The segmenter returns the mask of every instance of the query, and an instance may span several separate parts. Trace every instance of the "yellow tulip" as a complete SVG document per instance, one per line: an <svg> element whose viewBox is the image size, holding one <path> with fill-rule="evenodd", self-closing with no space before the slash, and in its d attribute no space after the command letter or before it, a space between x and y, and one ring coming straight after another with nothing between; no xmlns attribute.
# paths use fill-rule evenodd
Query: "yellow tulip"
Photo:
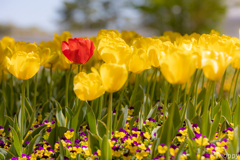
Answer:
<svg viewBox="0 0 240 160"><path fill-rule="evenodd" d="M5 67L5 62L4 64L6 57L6 53L3 47L2 48L2 44L0 41L0 69L6 68Z"/></svg>
<svg viewBox="0 0 240 160"><path fill-rule="evenodd" d="M33 52L27 53L23 51L19 51L15 53L14 53L12 57L10 58L6 57L8 58L8 62L7 67L8 71L16 77L16 78L24 80L27 80L33 77L38 71L40 67L40 59L38 54Z"/></svg>
<svg viewBox="0 0 240 160"><path fill-rule="evenodd" d="M177 32L170 31L166 31L162 34L164 35L162 36L169 37L172 43L178 38L181 37L181 34Z"/></svg>
<svg viewBox="0 0 240 160"><path fill-rule="evenodd" d="M190 78L194 72L196 68L196 56L190 52L185 51L187 50L177 49L175 47L175 50L172 50L172 52L165 55L160 61L161 71L163 75L168 82L172 84L183 84L187 82Z"/></svg>
<svg viewBox="0 0 240 160"><path fill-rule="evenodd" d="M234 48L235 48L233 52L234 52L233 55L233 59L231 63L232 67L236 69L240 69L240 62L239 64L240 60L240 43L236 43L238 44L235 44Z"/></svg>
<svg viewBox="0 0 240 160"><path fill-rule="evenodd" d="M137 33L138 32L133 31L129 31L123 30L121 33L121 37L128 45L132 45L133 40L136 38L138 38L142 36Z"/></svg>
<svg viewBox="0 0 240 160"><path fill-rule="evenodd" d="M106 91L112 93L117 91L121 89L125 83L127 79L128 75L128 72L125 66L126 65L122 65L106 63L100 67L100 73L102 80L104 88Z"/></svg>
<svg viewBox="0 0 240 160"><path fill-rule="evenodd" d="M104 94L105 91L103 86L102 81L100 76L96 70L92 68L93 73L86 74L85 72L81 72L77 74L74 78L74 91L78 98L83 101L88 100L88 101L93 100L99 97Z"/></svg>
<svg viewBox="0 0 240 160"><path fill-rule="evenodd" d="M127 64L132 53L132 51L131 49L126 43L123 39L119 38L117 38L103 37L100 42L98 46L98 52L101 56L104 62L105 61L107 63L116 63L121 65L122 64Z"/></svg>
<svg viewBox="0 0 240 160"><path fill-rule="evenodd" d="M58 52L58 61L52 65L53 70L63 70L61 71L69 70L70 68L71 63L72 64L72 66L71 70L72 69L74 69L78 66L75 64L73 64L72 63L67 57L62 54ZM56 53L55 55L57 55Z"/></svg>
<svg viewBox="0 0 240 160"><path fill-rule="evenodd" d="M135 47L132 47L133 51L133 54L129 61L128 67L129 71L134 72L132 73L138 74L147 69L150 69L151 67L150 65L146 63L146 60L144 56L146 55L146 51L145 50L141 48L139 49Z"/></svg>
<svg viewBox="0 0 240 160"><path fill-rule="evenodd" d="M158 39L152 39L152 41L150 45L147 50L147 52L148 58L151 63L152 66L158 68L160 67L160 60L162 57L163 56L166 54L163 52L162 51L164 48L161 41Z"/></svg>
<svg viewBox="0 0 240 160"><path fill-rule="evenodd" d="M231 57L227 54L223 52L209 51L203 51L202 63L203 71L204 75L209 79L215 81L220 79L224 73L226 69L231 62L232 61L232 57Z"/></svg>
<svg viewBox="0 0 240 160"><path fill-rule="evenodd" d="M13 38L6 36L2 38L1 41L2 47L4 50L8 47L12 49L14 46L15 42L14 38Z"/></svg>
<svg viewBox="0 0 240 160"><path fill-rule="evenodd" d="M39 44L39 45L43 50L44 48L47 49L47 47L50 51L50 52L47 59L45 60L44 61L44 67L46 68L50 68L57 65L58 66L59 64L59 61L63 61L59 58L61 58L62 50L62 41L64 41L68 42L68 39L72 37L72 34L70 32L66 31L61 34L62 35L55 34L53 39L52 41L44 42L44 41ZM46 55L46 49L45 51L41 51L44 52ZM63 67L61 68L66 68L67 67ZM70 64L67 68L69 68ZM44 55L43 52L42 54ZM57 63L58 63L58 64L54 64ZM65 65L64 63L63 65ZM66 69L62 69L64 70ZM60 68L62 67L59 67Z"/></svg>
<svg viewBox="0 0 240 160"><path fill-rule="evenodd" d="M120 38L121 36L121 34L116 30L110 29L112 30L101 29L98 33L96 37L96 40L97 46L103 37L108 37L113 39L116 38Z"/></svg>

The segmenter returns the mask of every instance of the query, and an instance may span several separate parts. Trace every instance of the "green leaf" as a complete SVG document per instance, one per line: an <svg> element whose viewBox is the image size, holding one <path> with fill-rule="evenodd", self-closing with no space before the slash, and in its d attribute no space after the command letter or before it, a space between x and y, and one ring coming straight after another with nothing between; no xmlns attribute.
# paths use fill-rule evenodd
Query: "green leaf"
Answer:
<svg viewBox="0 0 240 160"><path fill-rule="evenodd" d="M39 127L32 131L32 133L25 138L25 139L29 141L33 138L38 134L43 131L46 127L46 125L43 125Z"/></svg>
<svg viewBox="0 0 240 160"><path fill-rule="evenodd" d="M91 149L92 153L97 151L99 147L99 142L97 138L90 132L88 134L88 139L89 141L88 142Z"/></svg>
<svg viewBox="0 0 240 160"><path fill-rule="evenodd" d="M14 122L12 118L6 115L5 116L5 117L10 124L10 126L13 126L14 124Z"/></svg>
<svg viewBox="0 0 240 160"><path fill-rule="evenodd" d="M101 159L104 160L108 160L112 159L112 156L110 144L108 140L108 136L106 134L105 136L104 134L103 139L101 146Z"/></svg>
<svg viewBox="0 0 240 160"><path fill-rule="evenodd" d="M175 130L174 131L174 135L176 133L179 128L180 128L182 124L179 112L179 109L177 105L175 103L175 105L171 105L169 108L169 111L167 112L171 113L172 108L173 110L173 106L176 107L174 109L173 124Z"/></svg>
<svg viewBox="0 0 240 160"><path fill-rule="evenodd" d="M227 100L226 99L222 99L221 103L222 107L222 114L228 121L230 124L232 122L232 118L231 109Z"/></svg>
<svg viewBox="0 0 240 160"><path fill-rule="evenodd" d="M236 125L240 124L240 98L238 95L237 100L236 108L234 114L234 118L233 123L234 121L234 126L238 126Z"/></svg>
<svg viewBox="0 0 240 160"><path fill-rule="evenodd" d="M59 137L58 138L60 151L60 159L63 160L65 155L65 151L63 147L62 143Z"/></svg>
<svg viewBox="0 0 240 160"><path fill-rule="evenodd" d="M180 145L179 150L175 156L174 160L179 160L184 150L184 148L186 144L186 140Z"/></svg>
<svg viewBox="0 0 240 160"><path fill-rule="evenodd" d="M136 116L138 116L140 111L140 109L142 105L142 101L136 101L138 102L134 103L133 108L134 106L134 111L133 115Z"/></svg>
<svg viewBox="0 0 240 160"><path fill-rule="evenodd" d="M36 141L40 136L40 134L36 134L38 135L34 135L36 136L33 138L28 146L28 155L32 154L33 148Z"/></svg>
<svg viewBox="0 0 240 160"><path fill-rule="evenodd" d="M98 120L98 126L97 124L98 134L101 138L102 137L107 133L107 127L105 123L100 120Z"/></svg>
<svg viewBox="0 0 240 160"><path fill-rule="evenodd" d="M73 114L70 108L69 107L65 107L65 114L67 118L66 117L67 123L66 127L69 128L71 127L71 122L73 115Z"/></svg>
<svg viewBox="0 0 240 160"><path fill-rule="evenodd" d="M87 113L87 117L90 130L93 134L97 134L97 131L96 118L92 109L88 104Z"/></svg>
<svg viewBox="0 0 240 160"><path fill-rule="evenodd" d="M198 105L200 101L204 101L206 93L206 88L203 88L199 94L198 93L197 103ZM204 104L204 103L203 102L203 104Z"/></svg>
<svg viewBox="0 0 240 160"><path fill-rule="evenodd" d="M5 114L5 106L2 102L0 105L0 126L4 126L5 124L5 120L4 116Z"/></svg>
<svg viewBox="0 0 240 160"><path fill-rule="evenodd" d="M64 127L65 125L65 118L62 112L62 109L60 104L55 100L55 104L57 109L56 112L56 117L58 122L60 126Z"/></svg>
<svg viewBox="0 0 240 160"><path fill-rule="evenodd" d="M22 146L22 144L20 142L20 138L15 130L12 126L8 126L11 128L11 131L13 135L14 140L13 144L17 152L18 156L21 156Z"/></svg>
<svg viewBox="0 0 240 160"><path fill-rule="evenodd" d="M216 133L220 122L222 112L221 114L221 110L219 110L218 114L215 115L214 120L212 124L210 133L208 139L209 137L210 142L212 140L215 134Z"/></svg>
<svg viewBox="0 0 240 160"><path fill-rule="evenodd" d="M29 118L33 113L33 108L32 108L28 98L25 98L25 108L27 109L24 109L28 112L26 113L29 113Z"/></svg>
<svg viewBox="0 0 240 160"><path fill-rule="evenodd" d="M116 130L118 131L120 128L124 128L125 127L128 115L128 107L126 106L124 110L123 114L121 114L121 115L118 122Z"/></svg>
<svg viewBox="0 0 240 160"><path fill-rule="evenodd" d="M80 126L86 115L87 110L88 106L88 104L85 100L84 103L82 100L81 103L77 110L77 112L75 112L73 117L72 120L71 128L73 128L76 132Z"/></svg>
<svg viewBox="0 0 240 160"><path fill-rule="evenodd" d="M190 139L194 138L195 136L195 135L192 128L190 121L187 119L185 119L186 123L188 127L188 134Z"/></svg>
<svg viewBox="0 0 240 160"><path fill-rule="evenodd" d="M151 109L147 117L147 119L151 117L155 117L158 107L158 105L155 105L155 107Z"/></svg>
<svg viewBox="0 0 240 160"><path fill-rule="evenodd" d="M195 160L197 160L197 157L195 153L195 148L194 150L193 145L191 141L192 140L187 139L188 147L189 147L189 151L190 159Z"/></svg>
<svg viewBox="0 0 240 160"><path fill-rule="evenodd" d="M56 124L55 128L53 128L49 135L49 136L48 140L47 140L49 144L53 147L54 147L55 143L58 139L60 136L60 138L64 135L65 131L69 130L68 129L64 127L58 127Z"/></svg>
<svg viewBox="0 0 240 160"><path fill-rule="evenodd" d="M196 115L196 108L194 106L191 101L189 101L188 106L186 112L186 118L190 120L194 118Z"/></svg>
<svg viewBox="0 0 240 160"><path fill-rule="evenodd" d="M213 112L213 116L215 116L219 111L221 107L221 104L219 103L214 107Z"/></svg>

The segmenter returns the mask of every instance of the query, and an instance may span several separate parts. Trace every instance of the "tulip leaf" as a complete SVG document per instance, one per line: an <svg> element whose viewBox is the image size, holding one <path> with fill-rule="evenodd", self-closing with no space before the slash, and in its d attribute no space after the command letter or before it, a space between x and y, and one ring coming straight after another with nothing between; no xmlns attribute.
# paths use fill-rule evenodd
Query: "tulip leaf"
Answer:
<svg viewBox="0 0 240 160"><path fill-rule="evenodd" d="M142 101L138 101L133 104L134 110L134 116L138 116L139 114L140 109L142 104Z"/></svg>
<svg viewBox="0 0 240 160"><path fill-rule="evenodd" d="M103 138L101 146L101 159L105 160L109 160L112 159L112 156L110 144L108 140L108 136L106 135L104 135Z"/></svg>
<svg viewBox="0 0 240 160"><path fill-rule="evenodd" d="M240 124L240 98L238 95L237 100L237 102L234 114L234 118L233 123L234 121L234 126L238 126L236 125Z"/></svg>
<svg viewBox="0 0 240 160"><path fill-rule="evenodd" d="M97 134L97 131L96 118L92 109L88 104L87 113L87 117L89 125L90 130L93 134Z"/></svg>
<svg viewBox="0 0 240 160"><path fill-rule="evenodd" d="M46 125L43 125L39 127L32 131L32 133L25 138L25 139L29 141L33 138L39 133L43 131L46 127Z"/></svg>
<svg viewBox="0 0 240 160"><path fill-rule="evenodd" d="M6 118L10 125L11 126L13 126L14 122L12 118L7 115L3 116Z"/></svg>
<svg viewBox="0 0 240 160"><path fill-rule="evenodd" d="M62 112L62 109L60 104L55 100L56 110L56 114L57 122L58 122L60 126L64 127L65 125L65 118Z"/></svg>
<svg viewBox="0 0 240 160"><path fill-rule="evenodd" d="M199 94L198 93L197 103L198 105L200 101L204 101L206 93L206 88L203 88ZM204 103L203 102L203 104L204 104Z"/></svg>
<svg viewBox="0 0 240 160"><path fill-rule="evenodd" d="M27 98L25 98L25 108L27 109L25 109L29 114L29 116L30 118L33 113L33 108L31 107L30 100Z"/></svg>
<svg viewBox="0 0 240 160"><path fill-rule="evenodd" d="M36 144L38 138L40 141L39 137L40 139L40 134L36 134L38 135L34 135L36 136L32 139L30 143L26 149L28 149L28 153L26 154L31 155L33 150L34 144Z"/></svg>
<svg viewBox="0 0 240 160"><path fill-rule="evenodd" d="M71 128L74 128L72 129L77 130L80 126L86 115L87 110L88 106L88 104L85 100L84 103L83 101L80 102L80 106L78 106L78 108L76 112L75 111L72 119Z"/></svg>
<svg viewBox="0 0 240 160"><path fill-rule="evenodd" d="M194 150L193 145L191 141L192 140L187 139L188 147L189 147L189 151L190 159L192 159L196 160L197 158L196 154L195 153L195 148Z"/></svg>
<svg viewBox="0 0 240 160"><path fill-rule="evenodd" d="M1 103L0 106L0 126L4 126L5 124L5 117L4 119L5 111L5 107L4 103Z"/></svg>
<svg viewBox="0 0 240 160"><path fill-rule="evenodd" d="M196 108L194 106L191 101L189 101L188 106L186 112L186 118L190 120L194 118L196 115Z"/></svg>
<svg viewBox="0 0 240 160"><path fill-rule="evenodd" d="M131 130L133 127L133 126L136 121L138 117L136 116L134 116L130 121L129 129Z"/></svg>
<svg viewBox="0 0 240 160"><path fill-rule="evenodd" d="M227 100L226 99L222 99L221 103L222 107L222 114L228 121L229 122L231 123L232 122L232 118L231 109Z"/></svg>
<svg viewBox="0 0 240 160"><path fill-rule="evenodd" d="M8 126L11 128L11 131L13 135L14 140L13 144L17 152L18 156L21 156L22 146L22 144L20 142L20 138L15 130L12 126Z"/></svg>
<svg viewBox="0 0 240 160"><path fill-rule="evenodd" d="M168 118L165 122L162 129L161 128L161 132L159 136L160 136L160 144L170 144L170 142L172 139L174 135L173 134L174 128L173 124L171 130L170 128L170 133L168 133L168 128L169 130L170 123L174 123L171 121L171 118ZM170 138L167 137L170 136ZM170 140L169 142L167 141Z"/></svg>
<svg viewBox="0 0 240 160"><path fill-rule="evenodd" d="M67 119L66 120L67 122L65 123L67 123L66 127L69 128L71 127L71 122L73 115L73 114L70 108L69 107L65 107L65 114Z"/></svg>
<svg viewBox="0 0 240 160"><path fill-rule="evenodd" d="M65 148L64 150L63 145L59 137L58 138L60 151L60 159L63 160L66 153L65 152Z"/></svg>
<svg viewBox="0 0 240 160"><path fill-rule="evenodd" d="M180 145L179 150L175 156L174 160L179 160L182 158L180 158L184 150L184 148L186 145L186 140Z"/></svg>
<svg viewBox="0 0 240 160"><path fill-rule="evenodd" d="M194 123L198 124L198 125L200 128L201 130L202 124L202 118L198 115L196 116L192 119L192 123Z"/></svg>
<svg viewBox="0 0 240 160"><path fill-rule="evenodd" d="M214 137L215 133L216 133L220 122L221 116L222 114L220 109L219 112L215 115L214 120L212 124L210 133L208 138L210 139L208 140L212 140Z"/></svg>
<svg viewBox="0 0 240 160"><path fill-rule="evenodd" d="M128 115L128 107L126 106L124 110L123 114L121 114L121 115L118 122L116 130L118 131L120 128L124 128L125 127Z"/></svg>
<svg viewBox="0 0 240 160"><path fill-rule="evenodd" d="M214 107L213 112L212 116L213 115L214 116L218 113L221 108L221 104L219 103Z"/></svg>
<svg viewBox="0 0 240 160"><path fill-rule="evenodd" d="M55 124L55 128L53 128L49 135L49 136L48 140L47 140L49 144L50 144L53 148L56 141L57 141L59 137L60 137L60 138L64 136L64 134L68 129L64 127L59 127L56 125Z"/></svg>
<svg viewBox="0 0 240 160"><path fill-rule="evenodd" d="M158 105L155 105L155 107L151 109L147 117L147 119L151 117L155 117L158 107Z"/></svg>
<svg viewBox="0 0 240 160"><path fill-rule="evenodd" d="M187 119L185 119L185 121L188 127L188 134L190 139L194 138L195 136L195 135L192 128L190 121Z"/></svg>
<svg viewBox="0 0 240 160"><path fill-rule="evenodd" d="M91 149L92 153L97 151L99 147L99 142L97 138L90 132L88 132L88 144L90 145L88 145Z"/></svg>
<svg viewBox="0 0 240 160"><path fill-rule="evenodd" d="M107 133L107 127L105 123L100 120L98 120L98 126L97 124L98 134L101 138L102 137Z"/></svg>
<svg viewBox="0 0 240 160"><path fill-rule="evenodd" d="M182 124L179 112L179 109L177 105L175 104L176 105L172 105L169 107L169 111L167 112L171 113L172 109L174 109L173 121L174 131L174 135L176 133L179 128L180 128ZM173 108L174 107L176 108Z"/></svg>

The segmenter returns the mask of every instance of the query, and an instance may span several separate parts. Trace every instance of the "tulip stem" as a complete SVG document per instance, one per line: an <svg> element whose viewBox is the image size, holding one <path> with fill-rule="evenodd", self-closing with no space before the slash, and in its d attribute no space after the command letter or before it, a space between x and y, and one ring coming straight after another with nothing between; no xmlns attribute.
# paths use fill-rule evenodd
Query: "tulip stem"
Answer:
<svg viewBox="0 0 240 160"><path fill-rule="evenodd" d="M227 71L225 71L221 81L220 91L219 92L218 99L221 100L219 99L223 97L223 88L225 81Z"/></svg>
<svg viewBox="0 0 240 160"><path fill-rule="evenodd" d="M130 100L129 106L131 107L136 94L137 94L138 87L139 83L139 78L140 78L139 74L136 74L135 81L134 89L131 97Z"/></svg>
<svg viewBox="0 0 240 160"><path fill-rule="evenodd" d="M68 93L69 81L72 67L72 64L70 64L70 68L68 72L66 74L66 84L65 97L65 107L68 107Z"/></svg>
<svg viewBox="0 0 240 160"><path fill-rule="evenodd" d="M5 85L4 82L5 84L4 77L4 70L2 70L2 88L3 98L5 102Z"/></svg>
<svg viewBox="0 0 240 160"><path fill-rule="evenodd" d="M200 72L197 78L197 80L195 90L195 101L194 106L196 109L197 104L198 92L198 85L200 78L202 74L202 70L200 70Z"/></svg>
<svg viewBox="0 0 240 160"><path fill-rule="evenodd" d="M204 86L205 77L203 73L202 78L202 88L203 90Z"/></svg>
<svg viewBox="0 0 240 160"><path fill-rule="evenodd" d="M123 96L124 91L127 85L127 80L123 87L121 91L120 96L116 109L116 113L114 119L114 132L116 129L117 124L117 120L120 104L121 106L121 103Z"/></svg>
<svg viewBox="0 0 240 160"><path fill-rule="evenodd" d="M208 114L209 104L210 98L212 91L214 91L215 86L215 82L210 80L209 79L207 90L204 101L203 111L203 115L202 120L203 120L201 129L202 131L202 133L203 135L208 137L209 131L208 133L209 127L209 112Z"/></svg>
<svg viewBox="0 0 240 160"><path fill-rule="evenodd" d="M148 84L146 96L145 106L144 104L143 109L144 116L143 117L145 121L146 119L148 114L151 108L151 100L150 102L150 106L148 106L148 101L150 89L151 83L154 76L156 75L157 69L155 69Z"/></svg>
<svg viewBox="0 0 240 160"><path fill-rule="evenodd" d="M163 113L163 124L165 124L165 116L167 108L168 92L170 87L170 85L165 79L166 84L166 88L164 100Z"/></svg>
<svg viewBox="0 0 240 160"><path fill-rule="evenodd" d="M152 103L154 95L155 90L156 86L155 88L156 85L157 75L158 68L154 69L157 70L155 72L155 76L153 84L151 91L150 104L150 108L152 105ZM160 77L160 74L159 75Z"/></svg>
<svg viewBox="0 0 240 160"><path fill-rule="evenodd" d="M214 86L212 90L212 94L211 105L211 117L213 120L214 116L213 118L214 115L213 115L214 101L215 90L215 86L216 82L214 81L213 87Z"/></svg>
<svg viewBox="0 0 240 160"><path fill-rule="evenodd" d="M182 122L184 120L188 105L188 104L190 100L190 98L192 94L194 88L197 75L197 69L194 74L192 83L191 84L190 90L188 94L187 100L185 105L183 105L183 107L181 111L182 111L181 114L182 112L181 117Z"/></svg>
<svg viewBox="0 0 240 160"><path fill-rule="evenodd" d="M50 79L49 92L49 102L51 100L52 92L52 65L51 63L50 72Z"/></svg>
<svg viewBox="0 0 240 160"><path fill-rule="evenodd" d="M235 102L236 92L238 80L239 75L240 71L238 68L238 71L237 76L235 82L235 83L233 96L232 105L232 112L234 107Z"/></svg>
<svg viewBox="0 0 240 160"><path fill-rule="evenodd" d="M11 107L11 111L13 114L14 101L14 97L13 84L13 76L11 73L11 80L10 78L11 82L10 83L11 87L10 85L11 89L11 104L10 109Z"/></svg>
<svg viewBox="0 0 240 160"><path fill-rule="evenodd" d="M174 85L174 92L172 102L171 110L167 110L171 113L168 116L169 119L170 117L170 121L169 126L163 126L165 127L163 128L168 127L168 131L167 134L168 132L167 140L167 144L168 148L170 148L170 144L172 136L173 130L172 132L173 126L173 120L175 108L176 101L177 101L179 86L179 84L175 84L177 85ZM167 152L166 159L169 159L169 152Z"/></svg>
<svg viewBox="0 0 240 160"><path fill-rule="evenodd" d="M37 90L37 83L38 71L35 76L34 83L34 96L33 107L35 110L36 106L36 102Z"/></svg>
<svg viewBox="0 0 240 160"><path fill-rule="evenodd" d="M236 68L231 82L229 93L228 96L228 100L230 103L231 92L234 81L235 77L236 77L237 73L238 70Z"/></svg>
<svg viewBox="0 0 240 160"><path fill-rule="evenodd" d="M101 120L101 113L103 105L103 99L104 95L100 96L99 109L98 116L98 120Z"/></svg>
<svg viewBox="0 0 240 160"><path fill-rule="evenodd" d="M27 92L27 98L31 98L29 96L29 80L30 79L26 80Z"/></svg>
<svg viewBox="0 0 240 160"><path fill-rule="evenodd" d="M22 92L21 107L21 124L20 129L21 127L20 139L20 143L22 143L24 132L24 121L25 111L24 113L25 109L24 110L25 106L25 85L26 81L24 80L23 79L22 88ZM20 153L21 155L23 151L22 150L22 144L21 147Z"/></svg>
<svg viewBox="0 0 240 160"><path fill-rule="evenodd" d="M186 102L187 92L188 83L185 84L184 95L184 99L183 104L184 106Z"/></svg>
<svg viewBox="0 0 240 160"><path fill-rule="evenodd" d="M112 93L109 94L108 110L107 125L107 133L108 139L111 139L112 127Z"/></svg>

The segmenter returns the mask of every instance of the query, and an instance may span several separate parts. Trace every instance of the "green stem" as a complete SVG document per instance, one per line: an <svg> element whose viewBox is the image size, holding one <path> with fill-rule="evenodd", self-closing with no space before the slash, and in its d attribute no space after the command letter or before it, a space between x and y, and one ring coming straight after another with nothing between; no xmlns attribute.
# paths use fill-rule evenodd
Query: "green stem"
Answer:
<svg viewBox="0 0 240 160"><path fill-rule="evenodd" d="M130 100L129 106L131 107L136 94L137 94L138 87L139 83L139 74L136 74L135 81L134 89L131 97Z"/></svg>
<svg viewBox="0 0 240 160"><path fill-rule="evenodd" d="M116 113L114 119L114 128L113 126L115 132L117 124L117 120L120 104L121 106L121 103L123 96L124 91L127 85L127 81L124 85L124 86L121 91L120 96L116 109Z"/></svg>
<svg viewBox="0 0 240 160"><path fill-rule="evenodd" d="M108 110L107 125L107 131L108 139L111 139L112 127L112 94L114 93L110 93L109 96Z"/></svg>
<svg viewBox="0 0 240 160"><path fill-rule="evenodd" d="M184 106L186 102L187 92L188 83L186 83L184 93L184 99L183 104Z"/></svg>
<svg viewBox="0 0 240 160"><path fill-rule="evenodd" d="M11 80L10 84L11 90L11 105L10 103L11 107L10 105L11 111L13 114L14 101L14 97L13 84L13 76L11 73L11 79L9 80Z"/></svg>
<svg viewBox="0 0 240 160"><path fill-rule="evenodd" d="M196 109L197 104L198 92L198 86L200 78L202 74L202 70L200 70L200 72L197 78L197 80L195 90L195 101L194 106Z"/></svg>
<svg viewBox="0 0 240 160"><path fill-rule="evenodd" d="M188 94L187 101L185 105L183 105L183 107L181 111L182 115L181 113L181 120L183 121L185 117L186 112L188 105L189 102L194 88L197 75L197 71L199 70L196 70L194 74L192 83L191 84L190 90Z"/></svg>
<svg viewBox="0 0 240 160"><path fill-rule="evenodd" d="M224 72L224 74L221 81L221 85L218 97L218 99L219 101L221 97L222 99L223 95L223 89L225 81L227 70Z"/></svg>
<svg viewBox="0 0 240 160"><path fill-rule="evenodd" d="M26 80L27 90L27 98L31 98L29 96L29 80L30 79Z"/></svg>
<svg viewBox="0 0 240 160"><path fill-rule="evenodd" d="M228 100L230 103L231 92L234 81L235 78L237 74L238 69L235 69L235 70L231 83L229 92L228 96Z"/></svg>
<svg viewBox="0 0 240 160"><path fill-rule="evenodd" d="M34 83L34 95L33 108L35 109L36 108L36 104L37 90L37 83L38 71L35 76Z"/></svg>
<svg viewBox="0 0 240 160"><path fill-rule="evenodd" d="M211 117L213 120L214 116L213 118L214 115L213 114L214 102L215 88L216 87L213 87L212 91L212 95L211 106ZM215 80L213 86L215 86L216 83Z"/></svg>
<svg viewBox="0 0 240 160"><path fill-rule="evenodd" d="M25 85L26 81L24 80L23 79L22 88L22 92L21 107L21 127L20 125L21 130L20 137L20 145L21 143L22 144L22 142L24 134L24 124L25 110ZM21 155L23 151L22 149L22 145L21 144L21 152L20 150Z"/></svg>
<svg viewBox="0 0 240 160"><path fill-rule="evenodd" d="M103 99L104 95L103 94L100 98L99 107L98 118L96 119L101 120L101 113L103 105Z"/></svg>
<svg viewBox="0 0 240 160"><path fill-rule="evenodd" d="M142 119L146 120L148 114L151 108L151 103L149 107L148 105L148 100L150 88L152 80L155 75L157 71L157 69L155 70L154 71L148 84L146 96L146 101L144 107L143 105L143 109L144 117L143 115L144 118Z"/></svg>
<svg viewBox="0 0 240 160"><path fill-rule="evenodd" d="M65 107L68 107L68 93L69 81L71 72L72 64L70 66L70 70L68 71L66 71L66 84L65 97Z"/></svg>
<svg viewBox="0 0 240 160"><path fill-rule="evenodd" d="M208 85L207 90L204 101L203 115L202 120L203 120L202 124L202 128L201 126L203 136L207 136L208 138L209 130L208 132L209 128L209 112L208 114L209 108L209 104L211 93L213 90L215 86L215 84L214 86L215 82L210 80L209 81Z"/></svg>
<svg viewBox="0 0 240 160"><path fill-rule="evenodd" d="M172 135L173 121L175 106L177 99L178 95L179 85L177 84L175 85L174 86L174 92L173 96L171 109L170 113L171 114L167 117L170 118L170 122L168 127L168 131L167 134L168 132L167 141L167 145L170 149L170 144ZM169 152L167 152L166 159L169 159Z"/></svg>
<svg viewBox="0 0 240 160"><path fill-rule="evenodd" d="M238 78L239 76L240 70L238 69L237 77L236 78L235 83L233 96L232 105L232 110L234 107L235 101L236 93L237 95L236 91L238 82Z"/></svg>
<svg viewBox="0 0 240 160"><path fill-rule="evenodd" d="M154 80L151 91L150 104L150 108L152 105L152 103L154 95L155 90L156 86L155 88L156 85L157 75L158 68L155 69L156 71Z"/></svg>
<svg viewBox="0 0 240 160"><path fill-rule="evenodd" d="M203 90L204 86L205 77L203 73L202 78L202 88Z"/></svg>
<svg viewBox="0 0 240 160"><path fill-rule="evenodd" d="M2 88L3 98L5 102L5 87L4 74L4 70L2 70Z"/></svg>
<svg viewBox="0 0 240 160"><path fill-rule="evenodd" d="M165 79L166 84L166 88L164 100L163 113L163 124L165 124L165 115L168 105L167 107L168 93L170 86L170 85Z"/></svg>
<svg viewBox="0 0 240 160"><path fill-rule="evenodd" d="M50 72L50 79L49 92L49 102L51 100L52 92L52 65L51 63Z"/></svg>

